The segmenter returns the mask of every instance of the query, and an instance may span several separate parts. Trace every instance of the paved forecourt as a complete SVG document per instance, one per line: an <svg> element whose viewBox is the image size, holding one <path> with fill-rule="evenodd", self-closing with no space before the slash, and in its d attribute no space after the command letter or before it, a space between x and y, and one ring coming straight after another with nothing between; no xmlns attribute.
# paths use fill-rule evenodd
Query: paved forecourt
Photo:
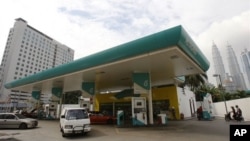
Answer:
<svg viewBox="0 0 250 141"><path fill-rule="evenodd" d="M229 130L230 124L246 124L250 125L250 122L244 122L240 123L234 122L226 122L221 119L216 119L212 121L199 121L195 119L190 120L178 121L169 121L168 126L161 126L143 127L139 127L119 128L114 125L92 125L92 131L88 135L84 136L74 136L63 138L60 131L59 126L59 121L55 120L40 120L38 128L32 129L23 130L15 129L0 129L0 141L7 140L9 137L8 141L45 141L55 141L78 140L83 140L88 139L88 141L111 141L109 140L118 141L129 141L127 140L135 141L152 141L159 140L182 141L229 141Z"/></svg>

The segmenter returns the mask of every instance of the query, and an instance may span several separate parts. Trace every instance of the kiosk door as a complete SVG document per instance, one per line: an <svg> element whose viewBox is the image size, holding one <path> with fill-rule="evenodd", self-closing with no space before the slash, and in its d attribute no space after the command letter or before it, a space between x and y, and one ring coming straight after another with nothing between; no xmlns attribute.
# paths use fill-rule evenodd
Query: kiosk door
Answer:
<svg viewBox="0 0 250 141"><path fill-rule="evenodd" d="M132 122L134 126L140 125L139 126L147 125L147 113L146 102L146 98L144 97L132 97Z"/></svg>

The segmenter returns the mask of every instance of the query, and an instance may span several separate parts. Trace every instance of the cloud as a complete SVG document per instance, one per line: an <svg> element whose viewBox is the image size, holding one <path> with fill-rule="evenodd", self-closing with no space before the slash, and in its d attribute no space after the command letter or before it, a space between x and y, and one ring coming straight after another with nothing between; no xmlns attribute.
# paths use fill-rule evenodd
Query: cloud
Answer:
<svg viewBox="0 0 250 141"><path fill-rule="evenodd" d="M211 57L211 51L212 41L214 41L222 52L228 41L237 53L242 52L242 48L249 48L249 14L250 4L249 0L242 0L239 2L235 0L202 0L191 0L187 1L179 0L135 0L137 1L121 0L118 1L114 0L70 0L44 0L40 1L28 0L9 0L7 1L1 1L0 6L0 58L3 51L7 38L9 30L14 25L14 19L21 17L26 20L28 24L49 36L75 50L75 59L77 59L114 46L151 34L164 30L177 25L182 25L188 32L210 61L211 65L209 72L212 70L213 63Z"/></svg>
<svg viewBox="0 0 250 141"><path fill-rule="evenodd" d="M226 50L227 45L231 45L234 50L238 60L238 62L241 66L240 53L246 49L250 50L250 24L249 26L250 20L250 11L247 11L237 16L218 22L214 22L207 30L203 32L195 39L198 45L201 49L206 55L206 56L210 61L211 65L209 70L208 73L211 79L214 72L215 72L212 60L212 44L214 41L218 48L221 53L222 58L224 62L225 68L227 73L229 73L229 68L227 60L228 60L227 55L227 48ZM229 66L232 67L234 66ZM211 80L214 81L216 80Z"/></svg>

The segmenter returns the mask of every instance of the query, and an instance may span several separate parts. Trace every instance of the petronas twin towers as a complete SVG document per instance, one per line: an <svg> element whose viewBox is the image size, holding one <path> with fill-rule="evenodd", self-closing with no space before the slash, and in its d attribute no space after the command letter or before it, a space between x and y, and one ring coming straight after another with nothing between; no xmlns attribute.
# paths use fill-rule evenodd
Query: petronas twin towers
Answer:
<svg viewBox="0 0 250 141"><path fill-rule="evenodd" d="M246 84L244 79L243 74L240 69L240 65L238 63L237 58L233 49L231 46L232 45L227 45L227 57L229 72L231 73L226 73L222 58L220 53L215 43L213 43L212 48L212 52L213 60L214 64L215 76L220 76L216 78L217 84L222 84L226 91L227 92L231 93L236 91L239 90L245 90L247 89Z"/></svg>

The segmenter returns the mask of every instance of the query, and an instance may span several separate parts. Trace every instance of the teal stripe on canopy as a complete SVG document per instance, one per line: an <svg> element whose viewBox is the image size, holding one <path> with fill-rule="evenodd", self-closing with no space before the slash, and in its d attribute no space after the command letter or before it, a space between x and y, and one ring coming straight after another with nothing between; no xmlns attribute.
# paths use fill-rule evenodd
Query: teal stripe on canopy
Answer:
<svg viewBox="0 0 250 141"><path fill-rule="evenodd" d="M173 46L178 46L182 50L200 66L203 71L207 71L209 67L209 63L208 61L197 46L182 27L183 26L177 26L151 35L150 35L118 46L105 50L95 54L87 56L69 63L58 66L30 76L5 84L5 88L9 89L12 88L38 82L60 76L90 68L109 63L133 57L147 53L163 49L169 48Z"/></svg>

